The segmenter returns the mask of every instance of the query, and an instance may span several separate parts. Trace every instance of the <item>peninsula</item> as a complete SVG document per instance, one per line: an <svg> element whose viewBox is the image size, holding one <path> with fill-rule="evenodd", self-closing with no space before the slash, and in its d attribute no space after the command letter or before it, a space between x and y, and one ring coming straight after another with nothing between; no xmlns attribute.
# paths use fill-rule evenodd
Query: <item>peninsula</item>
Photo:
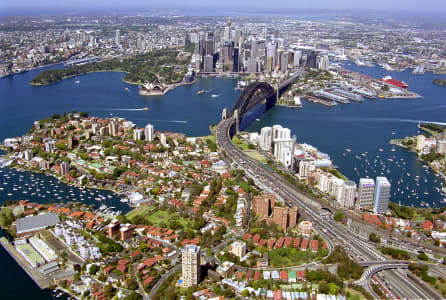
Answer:
<svg viewBox="0 0 446 300"><path fill-rule="evenodd" d="M187 67L188 61L181 52L172 50L156 50L146 53L136 55L132 57L122 58L114 58L86 64L76 65L66 68L47 70L40 73L31 80L30 84L36 86L53 84L67 78L94 72L113 71L122 72L126 73L123 79L126 83L142 85L148 82L160 81L166 84L174 84L182 81L187 72Z"/></svg>

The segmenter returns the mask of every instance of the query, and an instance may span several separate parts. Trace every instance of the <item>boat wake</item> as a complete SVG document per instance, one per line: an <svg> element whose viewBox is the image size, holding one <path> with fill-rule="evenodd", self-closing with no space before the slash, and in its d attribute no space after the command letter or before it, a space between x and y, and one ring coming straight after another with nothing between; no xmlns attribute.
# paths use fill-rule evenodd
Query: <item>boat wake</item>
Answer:
<svg viewBox="0 0 446 300"><path fill-rule="evenodd" d="M133 119L131 120L149 121L160 122L164 122L181 123L188 123L188 121L184 120L169 120L153 119Z"/></svg>
<svg viewBox="0 0 446 300"><path fill-rule="evenodd" d="M111 108L113 109L109 109L107 110L116 111L142 111L146 110L144 108L136 109L127 109L121 108L123 109L119 108Z"/></svg>
<svg viewBox="0 0 446 300"><path fill-rule="evenodd" d="M440 106L435 106L422 108L418 109L412 110L412 112L425 111L436 110L442 108L446 108L446 105L438 105Z"/></svg>
<svg viewBox="0 0 446 300"><path fill-rule="evenodd" d="M419 123L428 123L440 125L446 125L446 123L445 122L441 122L425 120L402 119L400 118L372 118L368 117L362 118L348 117L344 117L346 118L335 118L340 120L341 121L355 121L360 122L367 121L388 122L395 122L410 123L414 123L418 124Z"/></svg>

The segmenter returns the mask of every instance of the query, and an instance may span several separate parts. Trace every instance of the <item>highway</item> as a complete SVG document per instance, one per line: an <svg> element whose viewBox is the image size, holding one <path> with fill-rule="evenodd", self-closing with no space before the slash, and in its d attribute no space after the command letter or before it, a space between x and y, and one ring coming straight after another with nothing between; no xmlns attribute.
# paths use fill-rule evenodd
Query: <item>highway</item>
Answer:
<svg viewBox="0 0 446 300"><path fill-rule="evenodd" d="M350 232L347 228L330 218L326 219L321 217L317 207L315 207L306 201L307 197L292 186L283 178L261 166L258 162L248 156L241 150L233 144L230 135L230 130L236 121L234 117L230 116L225 120L222 120L216 128L216 139L219 145L225 152L227 156L233 159L248 176L252 178L257 185L265 190L273 193L281 199L290 207L299 207L299 213L302 214L318 228L325 237L329 236L328 242L341 245L359 255L354 260L361 261L385 261L386 257L381 254L369 243L358 238L354 233ZM409 295L417 295L417 298L430 299L439 297L436 293L428 292L423 288L417 287L425 284L416 283L418 285L406 285L407 280L404 274L399 271L387 271L391 279L388 283L396 289L400 290L402 284L407 286L402 290Z"/></svg>

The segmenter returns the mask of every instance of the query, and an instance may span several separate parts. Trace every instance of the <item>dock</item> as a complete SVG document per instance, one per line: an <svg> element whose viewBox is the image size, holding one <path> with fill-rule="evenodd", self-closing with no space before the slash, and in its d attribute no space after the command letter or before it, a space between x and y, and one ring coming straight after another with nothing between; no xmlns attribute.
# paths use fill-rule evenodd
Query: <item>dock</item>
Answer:
<svg viewBox="0 0 446 300"><path fill-rule="evenodd" d="M5 239L5 238L0 239L0 243L3 247L12 257L16 262L28 275L35 283L42 290L47 288L52 285L52 281L48 278L39 272L38 268L32 269L31 267L25 260L16 250L12 244Z"/></svg>
<svg viewBox="0 0 446 300"><path fill-rule="evenodd" d="M337 104L335 101L323 99L324 98L317 97L313 94L307 94L304 96L303 97L309 101L321 104L327 106L336 106Z"/></svg>

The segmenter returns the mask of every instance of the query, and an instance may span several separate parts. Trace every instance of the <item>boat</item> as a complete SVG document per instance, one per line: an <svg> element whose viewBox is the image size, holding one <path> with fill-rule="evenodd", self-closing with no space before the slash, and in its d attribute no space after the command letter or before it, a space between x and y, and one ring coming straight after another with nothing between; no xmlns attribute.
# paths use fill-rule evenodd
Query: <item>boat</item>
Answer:
<svg viewBox="0 0 446 300"><path fill-rule="evenodd" d="M76 80L75 83L78 84L81 82L78 80Z"/></svg>
<svg viewBox="0 0 446 300"><path fill-rule="evenodd" d="M125 90L128 91L129 90L126 86Z"/></svg>
<svg viewBox="0 0 446 300"><path fill-rule="evenodd" d="M388 84L389 84L393 85L397 87L406 89L408 88L408 84L402 81L400 81L389 76L387 76L381 79L380 80Z"/></svg>
<svg viewBox="0 0 446 300"><path fill-rule="evenodd" d="M144 107L143 110L144 111L148 111L150 109L148 107Z"/></svg>
<svg viewBox="0 0 446 300"><path fill-rule="evenodd" d="M260 121L260 119L258 118L256 118L256 121Z"/></svg>
<svg viewBox="0 0 446 300"><path fill-rule="evenodd" d="M196 93L199 95L204 94L206 91L205 90L201 90Z"/></svg>
<svg viewBox="0 0 446 300"><path fill-rule="evenodd" d="M211 96L212 98L216 98L220 96L216 94L212 94Z"/></svg>

